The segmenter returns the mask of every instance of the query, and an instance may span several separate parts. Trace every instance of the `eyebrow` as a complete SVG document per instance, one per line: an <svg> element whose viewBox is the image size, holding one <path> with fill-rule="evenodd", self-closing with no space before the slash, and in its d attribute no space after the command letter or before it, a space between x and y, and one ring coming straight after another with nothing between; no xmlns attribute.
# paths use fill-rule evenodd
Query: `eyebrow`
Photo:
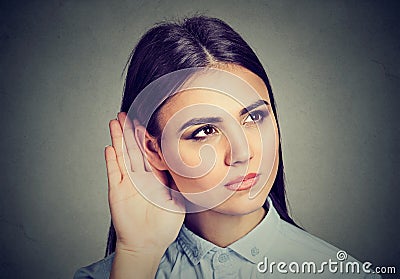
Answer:
<svg viewBox="0 0 400 279"><path fill-rule="evenodd" d="M179 132L193 125L207 124L210 123L219 123L224 121L221 117L202 117L200 118L193 118L186 122L180 127ZM241 116L250 111L262 105L269 105L269 103L265 100L259 100L254 103L242 109L239 114Z"/></svg>
<svg viewBox="0 0 400 279"><path fill-rule="evenodd" d="M250 105L249 106L242 109L239 114L241 115L239 116L241 116L254 109L260 106L265 104L266 105L268 106L270 104L265 100L259 100L254 103Z"/></svg>
<svg viewBox="0 0 400 279"><path fill-rule="evenodd" d="M195 125L197 125L209 123L218 123L223 121L224 120L220 117L205 117L201 118L194 118L190 120L183 124L179 130L179 132L190 126Z"/></svg>

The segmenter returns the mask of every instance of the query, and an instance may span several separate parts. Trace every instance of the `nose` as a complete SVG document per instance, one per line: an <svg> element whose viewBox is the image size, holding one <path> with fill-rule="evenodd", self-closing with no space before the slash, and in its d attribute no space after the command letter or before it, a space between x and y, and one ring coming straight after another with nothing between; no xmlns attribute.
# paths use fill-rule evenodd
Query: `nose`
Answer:
<svg viewBox="0 0 400 279"><path fill-rule="evenodd" d="M253 156L251 145L246 136L244 132L245 131L241 131L230 137L227 141L227 151L225 157L225 164L231 166L242 164L248 162Z"/></svg>

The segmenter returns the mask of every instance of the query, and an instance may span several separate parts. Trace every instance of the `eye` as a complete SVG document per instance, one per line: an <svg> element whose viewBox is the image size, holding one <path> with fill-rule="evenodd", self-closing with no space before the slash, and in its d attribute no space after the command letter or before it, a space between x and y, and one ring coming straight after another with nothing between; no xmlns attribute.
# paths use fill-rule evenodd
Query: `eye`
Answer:
<svg viewBox="0 0 400 279"><path fill-rule="evenodd" d="M267 115L267 112L259 110L253 112L252 113L251 111L245 119L243 124L250 123L262 122Z"/></svg>
<svg viewBox="0 0 400 279"><path fill-rule="evenodd" d="M196 140L200 140L204 139L209 136L218 133L217 129L211 125L206 125L197 129L191 134L191 138Z"/></svg>

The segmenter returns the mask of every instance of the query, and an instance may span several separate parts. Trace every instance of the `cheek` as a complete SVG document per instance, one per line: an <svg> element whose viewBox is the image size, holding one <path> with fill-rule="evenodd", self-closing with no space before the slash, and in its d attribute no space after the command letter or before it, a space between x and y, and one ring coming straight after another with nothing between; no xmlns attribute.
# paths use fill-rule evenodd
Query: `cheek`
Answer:
<svg viewBox="0 0 400 279"><path fill-rule="evenodd" d="M206 185L210 185L206 182L208 181L207 177L197 178L189 178L180 176L175 173L174 173L172 174L171 174L175 182L178 189L181 193L200 193L209 190L209 187Z"/></svg>
<svg viewBox="0 0 400 279"><path fill-rule="evenodd" d="M200 144L197 145L181 143L180 146L180 154L182 161L181 163L186 165L188 167L198 167L204 159L206 162L215 161L215 164L201 175L194 177L183 176L170 169L171 174L180 192L185 193L198 193L209 190L219 185L219 184L225 177L228 172L228 167L224 163L224 155L223 148L217 144L213 144L212 154L207 154L210 156L206 156L202 153ZM202 148L211 148L210 146Z"/></svg>
<svg viewBox="0 0 400 279"><path fill-rule="evenodd" d="M223 168L214 167L213 169L204 176L195 178L185 177L172 172L171 171L171 175L174 180L179 191L183 193L201 193L212 189L218 186L220 186L225 177L228 172Z"/></svg>
<svg viewBox="0 0 400 279"><path fill-rule="evenodd" d="M261 154L261 153L263 149L263 144L262 140L263 140L261 133L258 129L253 129L249 131L246 134L250 147L254 154Z"/></svg>
<svg viewBox="0 0 400 279"><path fill-rule="evenodd" d="M201 162L201 157L200 153L201 149L201 145L197 144L193 144L184 142L179 144L179 153L183 163L188 166L190 167L194 167L200 164Z"/></svg>
<svg viewBox="0 0 400 279"><path fill-rule="evenodd" d="M198 167L201 165L209 165L210 162L215 162L214 167L224 160L225 152L223 144L220 140L215 140L208 143L196 143L185 141L181 141L179 144L179 153L182 163L189 167ZM204 174L212 169L210 166L203 174Z"/></svg>

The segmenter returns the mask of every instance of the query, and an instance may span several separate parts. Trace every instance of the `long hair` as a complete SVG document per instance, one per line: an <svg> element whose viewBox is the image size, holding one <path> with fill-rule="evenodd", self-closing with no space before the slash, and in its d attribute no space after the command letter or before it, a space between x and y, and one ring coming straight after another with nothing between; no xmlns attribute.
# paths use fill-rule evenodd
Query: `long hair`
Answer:
<svg viewBox="0 0 400 279"><path fill-rule="evenodd" d="M279 139L281 139L276 107L269 79L261 63L254 52L238 33L222 20L201 15L187 18L174 22L163 22L156 25L144 34L130 55L121 107L121 112L128 112L131 105L140 92L150 83L162 76L178 70L197 67L207 67L221 63L229 63L239 65L251 71L262 79L267 87L272 109L276 117ZM279 141L279 161L277 175L269 194L274 206L282 219L298 227L288 213L287 202L286 198L284 169L281 146ZM115 251L116 235L114 227L111 220L105 256L109 255ZM160 128L157 123L157 109L147 125L148 131L153 137L160 133ZM264 206L267 210L269 203L265 202Z"/></svg>

